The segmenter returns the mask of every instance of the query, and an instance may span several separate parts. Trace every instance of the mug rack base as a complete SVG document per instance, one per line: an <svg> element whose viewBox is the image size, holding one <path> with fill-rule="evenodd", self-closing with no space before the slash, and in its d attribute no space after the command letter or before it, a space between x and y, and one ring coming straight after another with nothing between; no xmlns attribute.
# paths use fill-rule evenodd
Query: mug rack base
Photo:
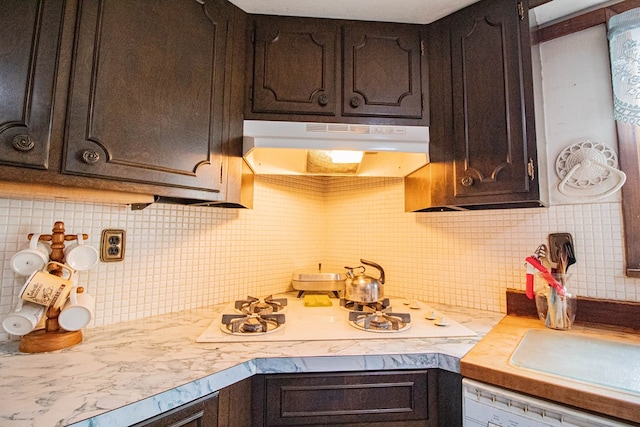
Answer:
<svg viewBox="0 0 640 427"><path fill-rule="evenodd" d="M82 331L65 331L61 329L53 332L47 332L43 329L37 330L21 337L19 347L19 351L25 353L37 353L48 352L63 349L81 343L83 338Z"/></svg>

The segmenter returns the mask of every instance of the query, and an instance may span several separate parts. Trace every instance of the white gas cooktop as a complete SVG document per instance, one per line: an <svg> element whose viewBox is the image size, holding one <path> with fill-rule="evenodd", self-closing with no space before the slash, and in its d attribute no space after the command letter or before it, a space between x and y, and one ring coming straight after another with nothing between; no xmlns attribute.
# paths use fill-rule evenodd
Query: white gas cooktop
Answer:
<svg viewBox="0 0 640 427"><path fill-rule="evenodd" d="M196 341L201 343L262 342L312 340L393 339L418 338L455 337L475 336L476 333L451 319L444 312L444 324L441 326L443 313L433 310L428 306L420 302L409 304L404 299L390 298L390 304L394 313L409 313L411 317L411 328L400 332L376 332L361 330L352 326L348 320L350 312L341 306L338 298L330 298L332 306L310 307L305 306L303 298L297 298L297 293L288 293L273 296L275 298L287 298L288 303L286 309L282 313L287 317L283 329L268 333L234 335L222 331L221 326L222 314L229 314L236 313L233 302L229 304ZM426 317L436 317L430 320Z"/></svg>

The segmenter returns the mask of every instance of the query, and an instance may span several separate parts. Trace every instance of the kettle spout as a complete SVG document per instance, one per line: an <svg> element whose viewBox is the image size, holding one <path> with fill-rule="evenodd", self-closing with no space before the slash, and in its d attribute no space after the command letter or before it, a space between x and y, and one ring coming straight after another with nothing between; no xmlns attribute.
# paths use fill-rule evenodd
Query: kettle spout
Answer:
<svg viewBox="0 0 640 427"><path fill-rule="evenodd" d="M343 268L347 269L347 270L346 274L349 279L353 279L355 277L354 272L353 273L354 268L346 266Z"/></svg>

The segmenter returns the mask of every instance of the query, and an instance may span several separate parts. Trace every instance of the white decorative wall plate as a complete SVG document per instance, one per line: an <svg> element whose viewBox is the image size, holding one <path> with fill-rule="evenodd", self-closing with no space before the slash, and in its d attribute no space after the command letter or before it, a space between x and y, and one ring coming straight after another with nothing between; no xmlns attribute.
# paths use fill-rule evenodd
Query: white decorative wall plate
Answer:
<svg viewBox="0 0 640 427"><path fill-rule="evenodd" d="M581 198L586 198L593 200L606 197L618 191L626 181L626 175L618 169L618 163L616 153L609 147L601 143L586 140L571 145L564 149L559 155L556 161L556 173L561 180L558 186L558 191L568 197Z"/></svg>

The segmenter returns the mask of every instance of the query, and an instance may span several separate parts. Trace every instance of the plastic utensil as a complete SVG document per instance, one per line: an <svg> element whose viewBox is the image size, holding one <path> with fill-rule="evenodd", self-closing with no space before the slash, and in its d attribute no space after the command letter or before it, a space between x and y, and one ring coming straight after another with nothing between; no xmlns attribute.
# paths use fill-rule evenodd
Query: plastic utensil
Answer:
<svg viewBox="0 0 640 427"><path fill-rule="evenodd" d="M556 290L560 296L564 296L565 292L564 286L555 279L551 272L545 267L534 257L530 256L525 259L525 261L541 273L542 277L546 280L548 284Z"/></svg>
<svg viewBox="0 0 640 427"><path fill-rule="evenodd" d="M526 296L530 299L534 299L534 275L537 271L535 267L528 263L524 263L527 270L526 279ZM544 244L540 244L536 249L532 257L539 260L542 263L546 258L547 250L547 246Z"/></svg>
<svg viewBox="0 0 640 427"><path fill-rule="evenodd" d="M569 266L570 266L576 263L576 260L573 246L571 242L566 242L563 247L563 251L566 255L565 274L568 270Z"/></svg>
<svg viewBox="0 0 640 427"><path fill-rule="evenodd" d="M527 270L526 279L526 296L530 299L534 299L534 275L537 271L535 267L530 264L531 263L525 262L525 266Z"/></svg>

